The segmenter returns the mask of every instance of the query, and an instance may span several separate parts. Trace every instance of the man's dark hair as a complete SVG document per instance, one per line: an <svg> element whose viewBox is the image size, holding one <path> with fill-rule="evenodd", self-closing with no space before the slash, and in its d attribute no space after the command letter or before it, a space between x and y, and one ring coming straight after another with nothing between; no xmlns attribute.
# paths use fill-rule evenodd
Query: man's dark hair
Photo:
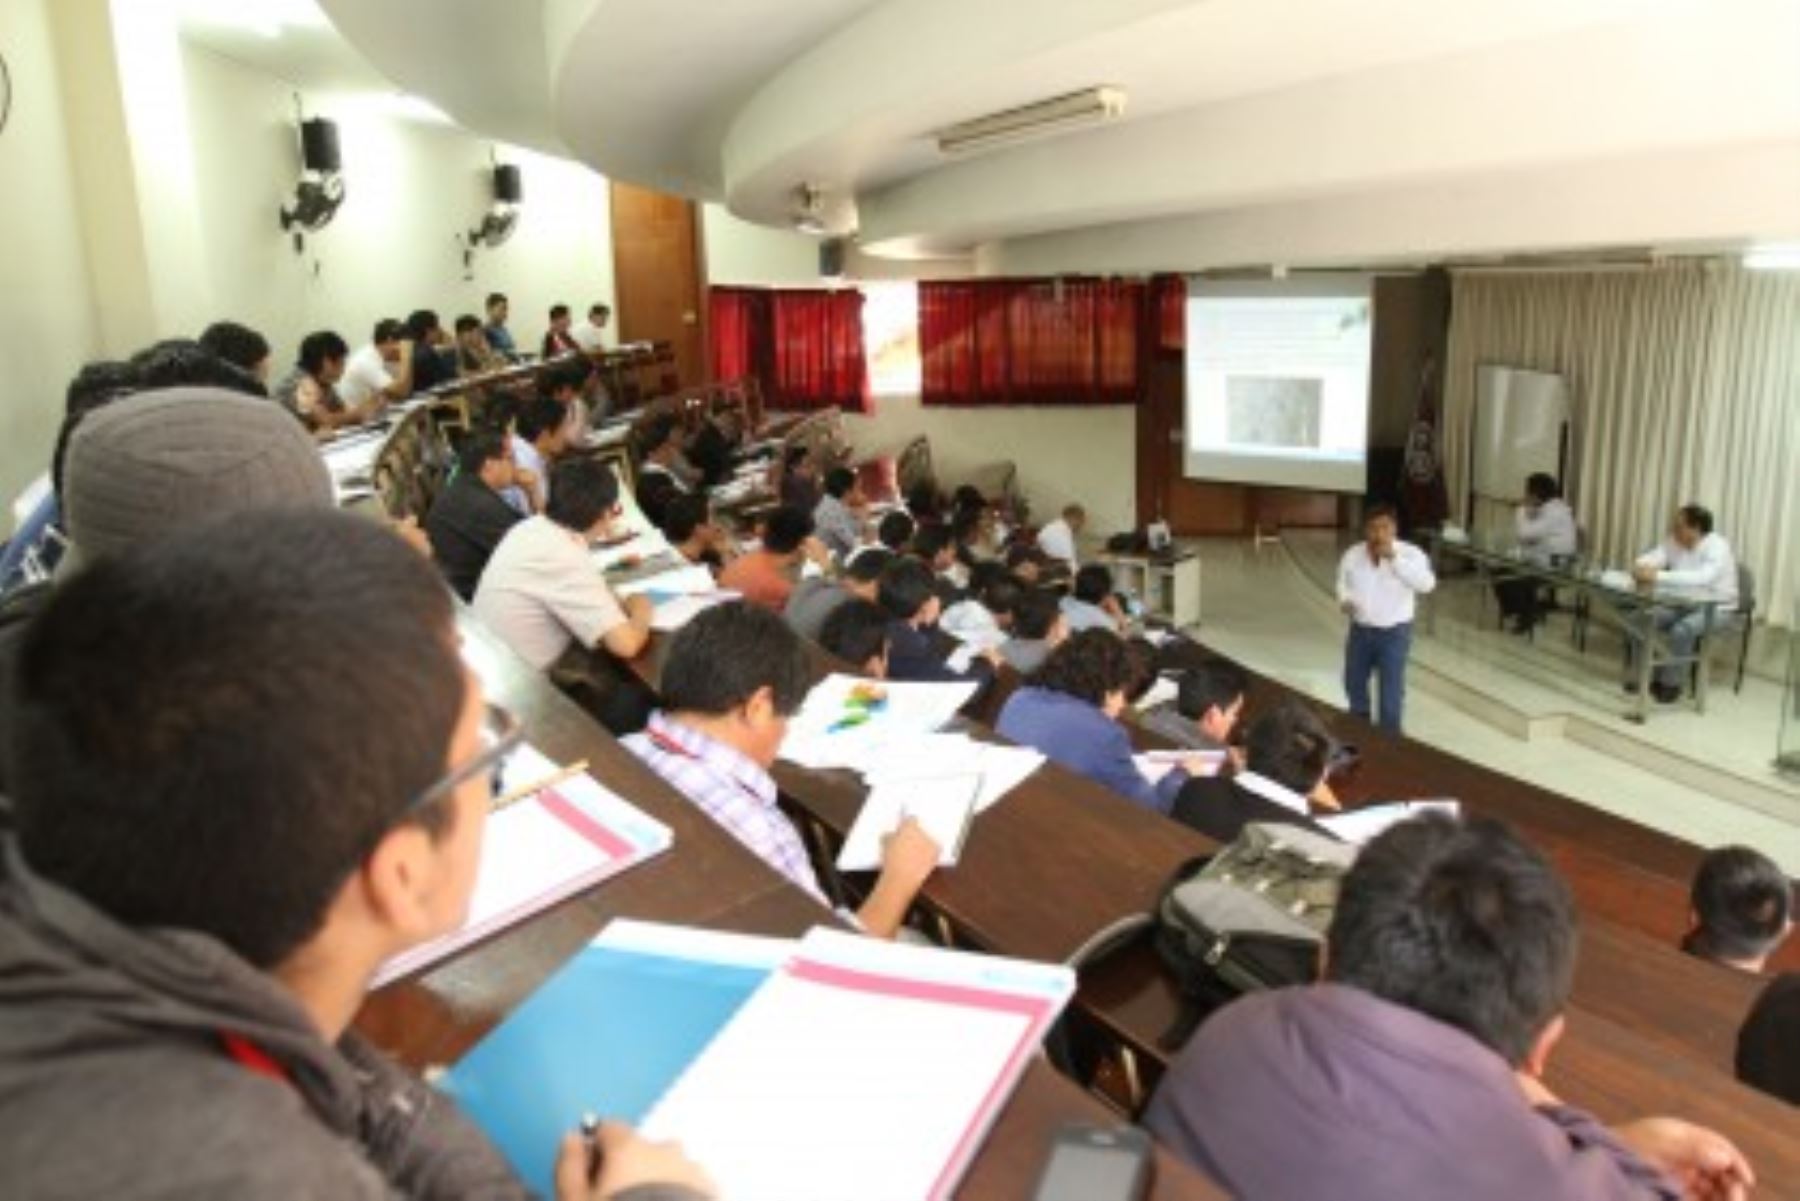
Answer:
<svg viewBox="0 0 1800 1201"><path fill-rule="evenodd" d="M672 414L665 412L652 415L638 430L637 449L640 460L645 460L678 435L681 429L680 421Z"/></svg>
<svg viewBox="0 0 1800 1201"><path fill-rule="evenodd" d="M1054 592L1043 589L1028 589L1023 592L1014 610L1013 635L1021 639L1040 640L1047 636L1061 612L1060 599Z"/></svg>
<svg viewBox="0 0 1800 1201"><path fill-rule="evenodd" d="M1290 698L1260 716L1249 726L1246 736L1246 765L1249 770L1303 795L1311 792L1324 777L1334 746L1330 733L1314 712L1301 702Z"/></svg>
<svg viewBox="0 0 1800 1201"><path fill-rule="evenodd" d="M590 318L598 316L610 316L611 310L610 306L604 303L595 303L590 306L588 314Z"/></svg>
<svg viewBox="0 0 1800 1201"><path fill-rule="evenodd" d="M983 560L973 563L968 570L968 583L967 590L970 595L979 598L998 580L1011 577L1004 565L994 560Z"/></svg>
<svg viewBox="0 0 1800 1201"><path fill-rule="evenodd" d="M746 703L760 688L770 688L776 712L787 716L797 712L811 687L812 673L803 641L778 615L739 600L705 608L673 637L659 688L666 711L721 716Z"/></svg>
<svg viewBox="0 0 1800 1201"><path fill-rule="evenodd" d="M848 467L840 466L828 471L823 482L824 493L840 500L854 488L856 481L856 473Z"/></svg>
<svg viewBox="0 0 1800 1201"><path fill-rule="evenodd" d="M1578 942L1575 909L1567 887L1542 856L1504 825L1490 820L1462 821L1435 812L1397 824L1365 846L1344 880L1327 941L1329 978L1458 1028L1518 1066L1524 1062L1536 1038L1564 1007L1570 992Z"/></svg>
<svg viewBox="0 0 1800 1201"><path fill-rule="evenodd" d="M33 869L129 927L190 930L212 935L258 968L273 967L316 933L339 889L416 796L442 777L465 693L448 594L428 562L375 522L330 510L264 509L177 530L147 546L100 558L56 590L25 638L16 672L9 769L20 848ZM380 722L345 724L332 718L347 686L379 709ZM449 807L435 804L417 818L436 835L454 815Z"/></svg>
<svg viewBox="0 0 1800 1201"><path fill-rule="evenodd" d="M883 607L873 602L854 598L834 608L820 629L819 644L829 653L855 667L860 667L871 659L884 654L889 644L888 628L891 619Z"/></svg>
<svg viewBox="0 0 1800 1201"><path fill-rule="evenodd" d="M987 581L976 594L985 608L996 617L1015 615L1026 590L1015 578L1003 570L1002 574Z"/></svg>
<svg viewBox="0 0 1800 1201"><path fill-rule="evenodd" d="M669 542L679 545L689 539L699 527L710 520L711 510L709 499L704 493L675 493L665 502L662 531Z"/></svg>
<svg viewBox="0 0 1800 1201"><path fill-rule="evenodd" d="M1177 711L1184 717L1194 721L1202 719L1208 711L1217 708L1222 714L1247 693L1249 685L1248 675L1234 664L1223 660L1210 660L1184 672L1179 680L1176 704Z"/></svg>
<svg viewBox="0 0 1800 1201"><path fill-rule="evenodd" d="M805 464L809 458L810 452L805 445L795 445L787 448L783 461L784 469L791 471Z"/></svg>
<svg viewBox="0 0 1800 1201"><path fill-rule="evenodd" d="M921 560L929 564L944 550L951 546L951 538L948 530L940 524L927 524L919 527L912 540L912 553Z"/></svg>
<svg viewBox="0 0 1800 1201"><path fill-rule="evenodd" d="M329 360L342 360L348 356L349 348L343 338L333 331L325 330L307 335L301 342L297 362L308 374L316 376L320 374Z"/></svg>
<svg viewBox="0 0 1800 1201"><path fill-rule="evenodd" d="M1005 556L1006 565L1010 568L1016 568L1028 562L1041 567L1046 563L1047 557L1040 549L1027 543L1018 543L1008 549Z"/></svg>
<svg viewBox="0 0 1800 1201"><path fill-rule="evenodd" d="M928 483L921 482L906 493L904 498L907 508L916 519L922 522L937 516L939 508L939 496L935 487Z"/></svg>
<svg viewBox="0 0 1800 1201"><path fill-rule="evenodd" d="M1397 522L1398 514L1395 505L1386 501L1372 501L1365 506L1363 517L1363 523L1365 527L1372 522L1381 518L1386 518Z"/></svg>
<svg viewBox="0 0 1800 1201"><path fill-rule="evenodd" d="M1072 696L1099 707L1111 692L1126 693L1132 688L1136 671L1127 643L1109 631L1092 629L1077 633L1054 649L1032 680L1033 685Z"/></svg>
<svg viewBox="0 0 1800 1201"><path fill-rule="evenodd" d="M497 291L488 293L485 302L485 309L490 311L498 305L504 304L508 302L508 298L506 294Z"/></svg>
<svg viewBox="0 0 1800 1201"><path fill-rule="evenodd" d="M1132 668L1132 677L1126 692L1126 701L1135 706L1159 679L1158 652L1155 645L1143 637L1132 637L1126 641L1127 654Z"/></svg>
<svg viewBox="0 0 1800 1201"><path fill-rule="evenodd" d="M578 356L556 362L554 366L538 373L538 389L541 395L554 397L557 392L566 388L579 393L584 390L593 369L592 365L585 356Z"/></svg>
<svg viewBox="0 0 1800 1201"><path fill-rule="evenodd" d="M882 573L878 588L878 601L892 617L904 621L911 621L936 593L936 580L929 568L916 558L898 557Z"/></svg>
<svg viewBox="0 0 1800 1201"><path fill-rule="evenodd" d="M440 317L434 310L420 309L411 313L405 323L406 334L415 342L424 342L430 334L439 329L441 324Z"/></svg>
<svg viewBox="0 0 1800 1201"><path fill-rule="evenodd" d="M561 427L567 419L567 408L563 403L550 397L540 395L532 397L522 405L515 420L514 428L519 437L529 443L534 443L541 434L553 432Z"/></svg>
<svg viewBox="0 0 1800 1201"><path fill-rule="evenodd" d="M843 573L846 577L860 583L873 583L878 581L896 558L893 552L879 546L866 548L853 555L848 563L844 566Z"/></svg>
<svg viewBox="0 0 1800 1201"><path fill-rule="evenodd" d="M800 509L792 506L781 506L772 511L765 519L762 540L763 547L774 554L789 554L799 549L802 544L814 531L814 525L811 515Z"/></svg>
<svg viewBox="0 0 1800 1201"><path fill-rule="evenodd" d="M544 516L567 529L584 534L617 505L619 490L617 477L609 464L594 459L575 458L557 461L550 469L548 500L544 509Z"/></svg>
<svg viewBox="0 0 1800 1201"><path fill-rule="evenodd" d="M883 516L877 527L877 537L880 543L891 551L898 552L904 551L912 539L916 530L916 524L911 516L903 510L895 509Z"/></svg>
<svg viewBox="0 0 1800 1201"><path fill-rule="evenodd" d="M485 464L494 460L504 458L508 445L503 432L489 427L478 427L465 437L457 456L459 471L469 475L477 475Z"/></svg>
<svg viewBox="0 0 1800 1201"><path fill-rule="evenodd" d="M549 318L553 321L559 319L568 317L570 313L569 305L562 303L558 303L551 306L549 313Z"/></svg>
<svg viewBox="0 0 1800 1201"><path fill-rule="evenodd" d="M1099 605L1113 593L1113 578L1109 569L1100 564L1088 564L1078 569L1073 582L1073 593L1075 598L1090 604Z"/></svg>
<svg viewBox="0 0 1800 1201"><path fill-rule="evenodd" d="M218 321L207 327L201 334L198 340L200 346L219 358L246 372L254 373L255 369L271 355L270 344L262 334L242 324L230 321Z"/></svg>
<svg viewBox="0 0 1800 1201"><path fill-rule="evenodd" d="M70 442L82 422L89 414L114 401L133 394L138 389L138 375L130 363L115 361L95 361L82 367L68 385L65 402L65 414L59 430L51 461L51 477L53 490L60 496L62 492L63 470Z"/></svg>
<svg viewBox="0 0 1800 1201"><path fill-rule="evenodd" d="M267 390L255 376L212 353L192 339L168 339L156 343L133 356L130 365L137 378L138 391L150 391L181 387L212 387L260 398L267 398Z"/></svg>
<svg viewBox="0 0 1800 1201"><path fill-rule="evenodd" d="M401 322L393 318L381 318L373 327L371 340L374 344L379 345L386 342L397 341L405 336L406 331Z"/></svg>
<svg viewBox="0 0 1800 1201"><path fill-rule="evenodd" d="M1559 498L1561 494L1560 486L1554 476L1543 472L1529 474L1526 484L1526 495L1541 504L1550 500Z"/></svg>
<svg viewBox="0 0 1800 1201"><path fill-rule="evenodd" d="M482 322L476 315L464 313L455 318L454 328L456 335L462 335L482 327Z"/></svg>
<svg viewBox="0 0 1800 1201"><path fill-rule="evenodd" d="M955 489L952 496L952 509L958 513L970 510L980 511L986 508L986 499L980 491L972 485L962 484Z"/></svg>
<svg viewBox="0 0 1800 1201"><path fill-rule="evenodd" d="M1793 883L1771 859L1747 846L1729 846L1708 851L1697 871L1691 887L1691 903L1699 925L1683 941L1684 951L1714 961L1754 959L1769 954L1783 939L1793 907Z"/></svg>
<svg viewBox="0 0 1800 1201"><path fill-rule="evenodd" d="M1682 506L1679 511L1681 519L1686 526L1697 531L1703 536L1712 534L1714 527L1714 517L1711 511L1705 507L1696 503L1690 503Z"/></svg>

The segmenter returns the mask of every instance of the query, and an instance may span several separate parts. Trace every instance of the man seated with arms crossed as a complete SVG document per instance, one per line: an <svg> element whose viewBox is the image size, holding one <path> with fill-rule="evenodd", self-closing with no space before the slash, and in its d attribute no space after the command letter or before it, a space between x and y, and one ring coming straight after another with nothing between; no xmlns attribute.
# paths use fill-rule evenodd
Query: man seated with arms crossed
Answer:
<svg viewBox="0 0 1800 1201"><path fill-rule="evenodd" d="M1323 984L1252 994L1210 1017L1170 1068L1147 1110L1145 1125L1167 1148L1203 1169L1234 1196L1372 1201L1425 1197L1475 1201L1662 1201L1743 1198L1753 1181L1750 1167L1720 1135L1674 1119L1645 1119L1609 1128L1552 1095L1542 1080L1563 1028L1577 953L1576 913L1567 888L1541 855L1501 824L1429 815L1398 824L1365 847L1345 879L1326 942Z"/></svg>
<svg viewBox="0 0 1800 1201"><path fill-rule="evenodd" d="M1665 542L1636 559L1631 575L1641 585L1718 600L1712 620L1735 609L1738 601L1738 571L1733 551L1724 536L1715 532L1712 512L1697 504L1688 504L1675 511ZM1693 656L1709 620L1705 607L1689 609L1666 608L1655 614L1656 627L1666 635L1671 655L1681 660ZM1689 663L1679 662L1658 665L1650 693L1661 704L1679 701ZM1628 682L1627 691L1636 691L1636 682Z"/></svg>
<svg viewBox="0 0 1800 1201"><path fill-rule="evenodd" d="M813 535L812 522L807 510L782 505L764 519L760 546L735 558L720 572L718 581L722 589L737 591L748 601L776 613L782 612L791 596L803 562L809 561L822 570L829 562L829 554Z"/></svg>
<svg viewBox="0 0 1800 1201"><path fill-rule="evenodd" d="M1563 499L1556 478L1546 473L1534 473L1527 478L1524 503L1515 511L1515 531L1517 544L1524 559L1535 566L1548 568L1554 561L1575 555L1578 548L1578 530L1573 512ZM1530 575L1514 575L1495 581L1494 590L1502 614L1512 620L1514 633L1526 633L1541 620L1538 598L1544 582Z"/></svg>
<svg viewBox="0 0 1800 1201"><path fill-rule="evenodd" d="M779 753L790 717L802 706L812 681L804 644L777 616L744 602L726 602L703 611L674 636L660 681L663 709L652 716L646 730L623 740L625 746L773 869L822 902L826 901L797 830L778 807L776 783L768 773ZM940 848L911 817L883 842L883 868L856 918L869 934L890 939L901 929L914 898L936 864Z"/></svg>
<svg viewBox="0 0 1800 1201"><path fill-rule="evenodd" d="M344 403L353 408L372 405L377 413L390 402L406 399L413 391L412 344L405 339L405 327L396 319L384 318L374 326L371 343L361 348L348 358L338 389Z"/></svg>
<svg viewBox="0 0 1800 1201"><path fill-rule="evenodd" d="M97 561L60 588L27 638L14 686L17 726L9 743L17 832L0 840L0 1030L0 1144L8 1197L181 1197L189 1201L330 1198L334 1201L522 1201L533 1194L452 1101L388 1060L349 1027L383 961L457 927L467 916L498 759L517 739L458 658L451 602L428 563L375 523L327 510L263 510L203 523ZM572 1134L557 1148L556 1201L691 1201L710 1194L703 1176L673 1148L644 1142L617 1125L603 1130L600 1179L588 1179L589 1150ZM332 719L347 691L378 705L382 720L345 726Z"/></svg>
<svg viewBox="0 0 1800 1201"><path fill-rule="evenodd" d="M1330 837L1310 816L1314 808L1335 811L1341 807L1326 781L1334 742L1318 717L1305 705L1289 698L1253 722L1247 732L1244 769L1233 774L1201 776L1188 782L1176 797L1170 815L1222 843L1232 842L1248 822L1272 822L1299 825Z"/></svg>
<svg viewBox="0 0 1800 1201"><path fill-rule="evenodd" d="M841 571L837 578L820 576L800 581L793 590L783 610L783 617L796 632L806 639L820 642L825 624L837 610L856 600L871 602L878 601L880 579L895 557L884 549L871 548L856 556Z"/></svg>
<svg viewBox="0 0 1800 1201"><path fill-rule="evenodd" d="M825 651L848 665L855 674L874 679L887 679L890 642L890 621L885 609L872 601L854 597L835 609L825 621L817 640Z"/></svg>
<svg viewBox="0 0 1800 1201"><path fill-rule="evenodd" d="M649 701L635 678L598 655L627 660L642 652L649 639L653 603L643 593L627 597L621 605L590 558L589 545L607 536L618 513L617 479L609 465L593 460L576 459L557 464L553 470L550 502L543 514L522 520L504 536L481 575L472 605L475 616L533 668L547 672L568 656L565 666L586 678L598 694L591 709L616 734L641 729Z"/></svg>
<svg viewBox="0 0 1800 1201"><path fill-rule="evenodd" d="M1730 846L1711 850L1702 861L1691 886L1691 918L1694 926L1682 940L1681 949L1690 955L1753 975L1762 973L1768 961L1793 929L1794 885L1775 862L1747 846Z"/></svg>
<svg viewBox="0 0 1800 1201"><path fill-rule="evenodd" d="M297 365L272 389L271 396L301 420L309 430L319 433L361 424L371 419L381 406L372 398L359 406L348 405L338 391L338 384L343 378L349 351L343 339L333 331L319 331L306 336L300 345Z"/></svg>
<svg viewBox="0 0 1800 1201"><path fill-rule="evenodd" d="M1150 709L1139 718L1140 727L1185 748L1210 751L1227 750L1244 708L1249 679L1240 668L1223 660L1211 660L1181 674L1175 702Z"/></svg>
<svg viewBox="0 0 1800 1201"><path fill-rule="evenodd" d="M454 591L465 601L472 600L479 580L497 545L522 517L501 495L503 490L517 485L530 486L529 474L516 467L507 437L498 431L481 427L466 436L459 452L456 476L434 503L424 523L436 562Z"/></svg>

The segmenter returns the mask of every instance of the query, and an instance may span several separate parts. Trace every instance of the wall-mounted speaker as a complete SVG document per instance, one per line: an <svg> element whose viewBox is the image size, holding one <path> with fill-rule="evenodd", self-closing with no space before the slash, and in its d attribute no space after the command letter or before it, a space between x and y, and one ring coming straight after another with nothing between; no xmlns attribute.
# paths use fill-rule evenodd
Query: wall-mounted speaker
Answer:
<svg viewBox="0 0 1800 1201"><path fill-rule="evenodd" d="M821 277L833 279L844 277L848 246L847 240L843 238L830 238L820 243L818 252L819 270Z"/></svg>
<svg viewBox="0 0 1800 1201"><path fill-rule="evenodd" d="M499 164L494 167L493 176L493 188L494 198L498 203L517 204L522 202L522 176L519 166L512 164Z"/></svg>
<svg viewBox="0 0 1800 1201"><path fill-rule="evenodd" d="M332 175L341 171L341 158L337 126L334 122L323 118L314 118L301 122L301 143L303 168L324 175Z"/></svg>

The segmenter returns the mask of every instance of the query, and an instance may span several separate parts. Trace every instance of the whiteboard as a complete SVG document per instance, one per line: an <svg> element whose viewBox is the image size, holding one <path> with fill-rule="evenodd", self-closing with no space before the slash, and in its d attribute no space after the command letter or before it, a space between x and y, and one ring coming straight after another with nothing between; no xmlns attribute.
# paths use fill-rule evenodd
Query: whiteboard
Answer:
<svg viewBox="0 0 1800 1201"><path fill-rule="evenodd" d="M1478 499L1519 500L1527 477L1536 471L1551 474L1568 490L1563 461L1565 434L1572 420L1567 380L1560 374L1494 365L1478 366L1470 488Z"/></svg>

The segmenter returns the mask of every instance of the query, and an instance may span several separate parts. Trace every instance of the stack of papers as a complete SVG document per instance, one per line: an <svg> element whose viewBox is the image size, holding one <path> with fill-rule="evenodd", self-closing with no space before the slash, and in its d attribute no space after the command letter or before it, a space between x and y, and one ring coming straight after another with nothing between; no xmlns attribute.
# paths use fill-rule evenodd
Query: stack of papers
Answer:
<svg viewBox="0 0 1800 1201"><path fill-rule="evenodd" d="M935 731L950 721L976 691L978 683L940 683L873 681L834 673L816 684L791 722L780 755L801 767L862 769L865 760L880 754L883 744Z"/></svg>
<svg viewBox="0 0 1800 1201"><path fill-rule="evenodd" d="M623 597L639 593L647 594L654 603L680 595L712 593L716 590L716 583L710 571L704 565L692 564L676 555L672 557L660 571L652 570L624 581L608 584L616 596Z"/></svg>
<svg viewBox="0 0 1800 1201"><path fill-rule="evenodd" d="M883 840L909 818L916 820L940 848L938 866L955 867L975 813L982 786L980 774L962 774L877 781L873 784L835 863L842 871L871 871L882 867Z"/></svg>
<svg viewBox="0 0 1800 1201"><path fill-rule="evenodd" d="M1216 776L1228 757L1225 751L1179 750L1170 749L1145 752L1134 754L1133 759L1140 773L1154 785L1171 771L1183 764L1196 762L1208 765L1208 770L1200 774Z"/></svg>
<svg viewBox="0 0 1800 1201"><path fill-rule="evenodd" d="M703 594L685 594L658 599L652 594L655 605L650 623L653 630L666 633L672 633L681 629L702 611L715 605L740 598L742 593L730 590L717 590Z"/></svg>
<svg viewBox="0 0 1800 1201"><path fill-rule="evenodd" d="M1316 818L1317 823L1344 841L1356 845L1365 845L1391 826L1425 812L1443 812L1453 817L1459 814L1461 805L1455 800L1421 800L1380 804L1338 814Z"/></svg>
<svg viewBox="0 0 1800 1201"><path fill-rule="evenodd" d="M388 960L376 974L374 988L439 962L465 947L521 921L666 850L672 843L672 831L583 773L493 812L487 820L468 917L461 928ZM503 785L508 791L555 775L557 764L526 744L509 756L503 769Z"/></svg>
<svg viewBox="0 0 1800 1201"><path fill-rule="evenodd" d="M1141 712L1171 703L1177 699L1180 689L1175 681L1166 676L1160 676L1136 703L1135 707Z"/></svg>

